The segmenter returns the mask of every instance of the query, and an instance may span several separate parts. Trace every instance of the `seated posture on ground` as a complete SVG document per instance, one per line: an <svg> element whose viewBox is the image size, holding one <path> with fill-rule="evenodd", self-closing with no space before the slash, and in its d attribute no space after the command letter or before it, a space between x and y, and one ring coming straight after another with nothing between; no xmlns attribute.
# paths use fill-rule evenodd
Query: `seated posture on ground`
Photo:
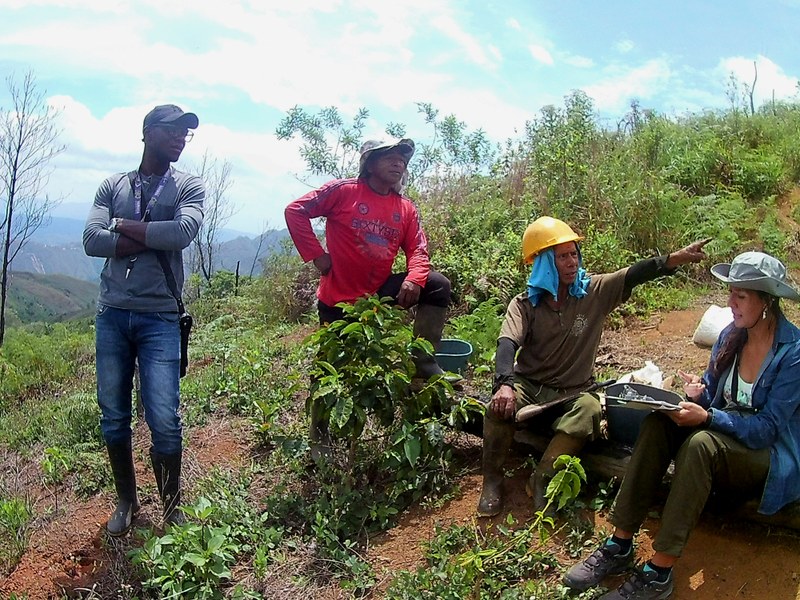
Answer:
<svg viewBox="0 0 800 600"><path fill-rule="evenodd" d="M402 308L416 307L414 334L428 340L436 348L440 343L450 297L450 281L439 273L430 270L427 242L415 204L400 193L407 174L407 166L414 153L414 142L409 139L388 142L369 140L361 148L359 178L332 181L290 203L285 210L286 224L302 260L314 262L321 275L317 293L320 324L333 322L344 315L338 303L352 303L367 295L392 296ZM425 379L444 373L432 356L422 353L415 357L416 377ZM325 238L328 249L324 250L313 230L310 219L325 216ZM406 256L406 272L392 274L392 266L400 248ZM319 438L317 418L312 408L312 442Z"/></svg>
<svg viewBox="0 0 800 600"><path fill-rule="evenodd" d="M592 384L594 363L605 317L628 298L634 286L661 276L674 273L677 267L702 260L705 256L702 248L707 241L696 242L670 255L643 260L613 273L589 276L583 268L578 242L582 239L565 222L546 216L535 220L525 231L522 244L523 258L532 268L526 291L514 298L509 304L497 346L494 391L484 419L483 466L483 486L478 508L479 516L494 516L500 512L502 505L502 468L514 436L516 411L528 404L542 404L563 395L578 394ZM551 419L553 436L527 486L537 511L544 509L546 484L553 473L553 464L558 455L576 455L588 441L600 435L601 407L597 395L585 393L570 401L546 411L539 419Z"/></svg>
<svg viewBox="0 0 800 600"><path fill-rule="evenodd" d="M645 419L610 517L616 531L590 557L572 567L564 577L565 585L581 591L598 584L606 575L624 572L633 565L632 538L645 519L671 460L675 460L675 472L654 543L655 554L618 589L604 595L602 599L666 599L673 591L672 567L681 554L713 487L735 499L745 496L760 498L759 512L769 516L800 497L800 330L785 318L779 304L780 297L800 301L800 294L786 283L786 269L780 261L762 252L744 252L728 264L716 264L710 272L730 286L728 302L735 320L722 333L714 346L708 368L702 377L681 372L687 401L680 403L680 411L650 414Z"/></svg>

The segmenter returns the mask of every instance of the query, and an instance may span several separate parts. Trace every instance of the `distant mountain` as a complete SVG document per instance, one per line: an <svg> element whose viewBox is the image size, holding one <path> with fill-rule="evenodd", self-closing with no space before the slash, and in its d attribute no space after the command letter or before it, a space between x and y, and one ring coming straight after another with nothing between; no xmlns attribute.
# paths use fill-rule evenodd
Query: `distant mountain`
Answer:
<svg viewBox="0 0 800 600"><path fill-rule="evenodd" d="M97 282L104 263L104 259L86 256L81 242L75 242L49 245L34 241L29 241L11 264L14 271L48 275L59 274L88 281Z"/></svg>
<svg viewBox="0 0 800 600"><path fill-rule="evenodd" d="M97 282L104 263L103 259L86 256L82 247L83 220L63 217L53 217L48 225L37 230L12 263L13 270L19 272L36 273L44 275L58 274L93 282ZM279 248L283 241L288 238L288 231L284 229L271 231L259 236L249 237L233 230L221 230L219 237L222 241L216 254L214 268L235 271L238 261L240 274L249 275L252 269L253 275L259 275L261 271L261 260ZM188 270L192 262L191 247L184 252L185 263Z"/></svg>
<svg viewBox="0 0 800 600"><path fill-rule="evenodd" d="M88 316L93 313L99 289L98 284L62 275L44 275L14 271L10 273L8 293L8 307L22 323L42 321L47 322L55 322L83 316Z"/></svg>
<svg viewBox="0 0 800 600"><path fill-rule="evenodd" d="M252 271L252 275L260 275L262 271L261 260L280 249L282 243L289 238L288 230L271 231L255 237L240 236L225 242L221 244L214 261L216 270L236 271L237 263L239 263L239 274L248 276Z"/></svg>
<svg viewBox="0 0 800 600"><path fill-rule="evenodd" d="M32 240L38 243L49 245L76 243L81 243L83 230L85 225L85 216L88 212L89 208L74 203L66 206L71 207L68 212L74 215L84 215L79 218L75 216L51 216L48 224L41 226L33 235ZM239 237L248 237L247 233L232 229L223 228L219 231L218 238L223 243Z"/></svg>

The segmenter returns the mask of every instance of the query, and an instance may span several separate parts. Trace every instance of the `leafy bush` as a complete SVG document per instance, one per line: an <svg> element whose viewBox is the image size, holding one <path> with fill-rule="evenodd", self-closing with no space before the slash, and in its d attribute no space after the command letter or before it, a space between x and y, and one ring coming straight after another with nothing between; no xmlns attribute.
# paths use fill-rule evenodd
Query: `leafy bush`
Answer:
<svg viewBox="0 0 800 600"><path fill-rule="evenodd" d="M80 374L85 366L93 362L93 341L91 333L83 322L68 324L36 324L22 328L13 328L7 331L4 343L0 348L0 411L19 407L26 398L35 395L45 396L57 392L66 381Z"/></svg>
<svg viewBox="0 0 800 600"><path fill-rule="evenodd" d="M414 339L401 310L373 297L344 308L346 317L316 331L309 338L316 348L311 370L312 378L308 403L319 402L321 415L333 438L327 458L316 461L313 479L304 485L297 482L307 478L303 447L287 438L270 457L270 461L284 461L267 468L279 479L266 500L262 526L289 536L311 536L322 564L321 572L338 579L345 589L364 590L374 585L374 574L359 552L368 532L389 527L400 510L427 495L444 493L450 481L449 467L451 456L446 432L479 409L477 401L466 399L452 403L444 393L453 391L441 378L434 378L413 392L409 386L414 367L411 351L432 349L427 341Z"/></svg>
<svg viewBox="0 0 800 600"><path fill-rule="evenodd" d="M188 597L211 600L224 598L223 585L231 579L231 569L244 546L233 534L232 525L215 519L216 508L204 497L200 497L194 504L181 509L193 521L177 526L172 526L167 534L148 538L142 547L130 551L134 565L140 567L144 574L143 586L145 590L155 592L157 597Z"/></svg>
<svg viewBox="0 0 800 600"><path fill-rule="evenodd" d="M22 451L28 450L38 442L48 446L56 446L64 448L80 445L84 450L104 448L104 444L99 424L99 409L94 394L78 392L61 397L51 398L39 403L28 402L25 411L10 411L0 416L0 442L8 444L11 448Z"/></svg>
<svg viewBox="0 0 800 600"><path fill-rule="evenodd" d="M405 420L412 421L439 408L445 399L446 384L442 377L414 393L409 393L409 386L414 369L413 352L433 353L433 348L425 339L413 339L410 329L404 322L404 312L379 299L373 297L360 300L353 305L343 305L344 318L319 329L309 337L310 341L318 350L311 372L312 382L307 407L309 413L313 403L319 408L321 417L329 426L334 436L354 440L361 435L370 415L385 427L394 423L396 411L402 411Z"/></svg>
<svg viewBox="0 0 800 600"><path fill-rule="evenodd" d="M30 534L29 525L33 515L33 510L30 502L26 499L15 497L9 498L0 498L0 574L6 575L11 572L27 548Z"/></svg>
<svg viewBox="0 0 800 600"><path fill-rule="evenodd" d="M502 324L505 307L496 299L492 298L479 304L472 313L458 316L450 319L450 330L455 337L469 341L473 348L473 354L470 360L476 367L474 371L476 375L493 372L495 351Z"/></svg>

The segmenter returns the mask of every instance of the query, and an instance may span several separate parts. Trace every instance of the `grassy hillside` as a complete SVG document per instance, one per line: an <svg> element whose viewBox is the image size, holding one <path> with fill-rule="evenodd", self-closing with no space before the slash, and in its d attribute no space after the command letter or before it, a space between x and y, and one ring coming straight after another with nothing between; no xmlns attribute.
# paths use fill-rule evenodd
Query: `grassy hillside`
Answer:
<svg viewBox="0 0 800 600"><path fill-rule="evenodd" d="M21 323L42 322L54 322L90 315L93 311L98 292L98 284L62 275L44 275L22 272L11 272L8 300L10 309Z"/></svg>

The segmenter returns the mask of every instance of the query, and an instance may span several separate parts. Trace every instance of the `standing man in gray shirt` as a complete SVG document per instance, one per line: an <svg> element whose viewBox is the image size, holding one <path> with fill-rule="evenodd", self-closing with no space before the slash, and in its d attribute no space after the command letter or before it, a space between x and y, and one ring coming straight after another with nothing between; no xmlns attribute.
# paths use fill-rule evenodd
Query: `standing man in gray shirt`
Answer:
<svg viewBox="0 0 800 600"><path fill-rule="evenodd" d="M104 257L96 319L96 351L97 395L101 413L101 428L107 448L117 494L117 506L106 525L111 536L121 536L129 531L133 517L139 509L131 444L132 386L135 364L138 360L145 417L151 433L150 455L160 496L164 505L163 518L167 525L182 522L182 514L176 509L180 501L180 482L182 447L182 426L179 414L180 338L178 300L184 279L182 252L196 236L203 220L204 184L199 178L176 170L170 164L177 161L199 122L195 114L185 112L175 105L159 105L146 115L143 124L144 149L141 163L137 170L108 177L99 187L82 235L86 255Z"/></svg>

